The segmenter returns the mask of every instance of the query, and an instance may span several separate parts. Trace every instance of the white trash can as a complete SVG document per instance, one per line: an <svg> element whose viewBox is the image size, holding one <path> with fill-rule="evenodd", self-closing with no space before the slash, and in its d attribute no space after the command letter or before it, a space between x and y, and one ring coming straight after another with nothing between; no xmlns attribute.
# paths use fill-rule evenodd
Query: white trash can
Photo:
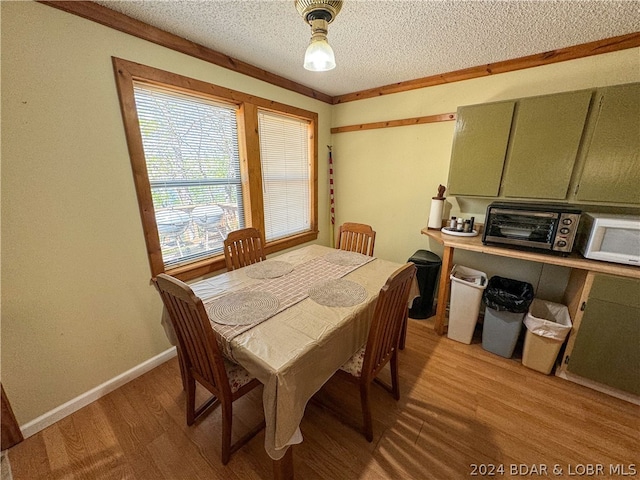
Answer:
<svg viewBox="0 0 640 480"><path fill-rule="evenodd" d="M487 277L485 273L462 266L454 265L450 274L451 286L451 292L448 329L447 337L461 343L470 344L478 318L483 292L487 285Z"/></svg>
<svg viewBox="0 0 640 480"><path fill-rule="evenodd" d="M568 308L564 305L534 298L524 319L524 324L527 330L524 344L522 362L525 366L545 374L550 374L563 343L572 327Z"/></svg>

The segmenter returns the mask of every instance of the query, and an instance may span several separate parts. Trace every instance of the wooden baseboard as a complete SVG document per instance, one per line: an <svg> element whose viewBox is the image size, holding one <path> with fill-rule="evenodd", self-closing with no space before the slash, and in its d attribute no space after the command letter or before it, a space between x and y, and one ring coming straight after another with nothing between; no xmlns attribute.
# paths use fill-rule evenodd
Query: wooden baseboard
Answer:
<svg viewBox="0 0 640 480"><path fill-rule="evenodd" d="M27 423L20 426L24 438L28 438L65 417L73 413L94 401L104 396L123 385L167 361L177 354L175 346L159 354L123 373L80 395Z"/></svg>

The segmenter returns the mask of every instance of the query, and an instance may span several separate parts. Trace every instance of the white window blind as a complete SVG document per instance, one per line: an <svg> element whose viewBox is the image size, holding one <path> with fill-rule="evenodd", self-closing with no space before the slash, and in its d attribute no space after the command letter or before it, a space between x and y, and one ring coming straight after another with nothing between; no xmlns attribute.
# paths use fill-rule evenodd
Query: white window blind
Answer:
<svg viewBox="0 0 640 480"><path fill-rule="evenodd" d="M222 252L222 243L228 232L244 226L244 222L237 126L237 106L216 102L200 97L160 89L143 83L134 82L134 94L164 264L168 268Z"/></svg>
<svg viewBox="0 0 640 480"><path fill-rule="evenodd" d="M310 230L311 226L310 181L311 163L309 143L309 122L263 110L258 110L260 153L263 181L263 192L265 235L267 242Z"/></svg>

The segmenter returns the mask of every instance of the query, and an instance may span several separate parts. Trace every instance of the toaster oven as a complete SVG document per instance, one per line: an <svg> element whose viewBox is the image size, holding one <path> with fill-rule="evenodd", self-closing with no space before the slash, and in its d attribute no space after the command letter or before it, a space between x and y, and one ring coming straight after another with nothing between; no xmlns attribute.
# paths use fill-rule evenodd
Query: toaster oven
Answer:
<svg viewBox="0 0 640 480"><path fill-rule="evenodd" d="M581 210L565 205L547 204L494 202L488 206L485 221L485 226L482 239L483 243L567 255L572 252L575 237L580 220Z"/></svg>

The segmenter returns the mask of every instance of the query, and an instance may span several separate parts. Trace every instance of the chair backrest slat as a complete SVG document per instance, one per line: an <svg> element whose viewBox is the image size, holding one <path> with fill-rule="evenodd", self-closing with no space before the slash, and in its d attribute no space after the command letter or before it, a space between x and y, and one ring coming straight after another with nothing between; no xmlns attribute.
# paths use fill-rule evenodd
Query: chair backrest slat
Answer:
<svg viewBox="0 0 640 480"><path fill-rule="evenodd" d="M340 226L337 247L338 249L355 252L370 256L373 256L376 232L369 225L350 222L345 222Z"/></svg>
<svg viewBox="0 0 640 480"><path fill-rule="evenodd" d="M252 227L248 227L243 229L230 232L224 242L224 250L226 267L228 271L233 270L262 261L266 259L263 249L263 243L262 234L256 229Z"/></svg>
<svg viewBox="0 0 640 480"><path fill-rule="evenodd" d="M367 341L363 365L362 378L368 380L373 379L398 347L402 325L407 313L408 298L417 267L411 263L407 263L392 274L382 288L378 297Z"/></svg>

